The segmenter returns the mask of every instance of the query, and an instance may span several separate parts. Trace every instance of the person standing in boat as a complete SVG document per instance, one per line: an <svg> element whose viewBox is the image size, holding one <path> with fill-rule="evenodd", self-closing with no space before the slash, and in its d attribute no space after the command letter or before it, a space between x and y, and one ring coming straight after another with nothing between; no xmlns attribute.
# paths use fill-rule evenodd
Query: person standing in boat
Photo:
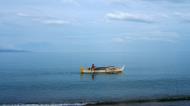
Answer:
<svg viewBox="0 0 190 106"><path fill-rule="evenodd" d="M91 70L95 72L95 66L96 65L92 64Z"/></svg>

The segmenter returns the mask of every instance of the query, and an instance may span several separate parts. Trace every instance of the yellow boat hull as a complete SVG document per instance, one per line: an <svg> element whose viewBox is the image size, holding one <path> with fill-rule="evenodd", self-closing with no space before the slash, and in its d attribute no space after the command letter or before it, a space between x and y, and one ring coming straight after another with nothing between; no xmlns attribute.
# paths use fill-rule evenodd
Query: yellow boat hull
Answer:
<svg viewBox="0 0 190 106"><path fill-rule="evenodd" d="M93 69L81 67L80 72L82 74L91 74L104 73L111 74L122 73L124 70L125 66L121 67L122 68L116 67L112 67L114 66L110 67L105 67L102 69L98 69L98 68L94 70Z"/></svg>

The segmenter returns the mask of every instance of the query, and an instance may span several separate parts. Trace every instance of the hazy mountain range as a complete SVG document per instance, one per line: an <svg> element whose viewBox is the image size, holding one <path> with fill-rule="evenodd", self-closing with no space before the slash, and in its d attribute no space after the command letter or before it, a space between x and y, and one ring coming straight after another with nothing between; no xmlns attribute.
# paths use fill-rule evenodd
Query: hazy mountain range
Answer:
<svg viewBox="0 0 190 106"><path fill-rule="evenodd" d="M11 49L0 49L0 52L30 52L26 50L21 50Z"/></svg>

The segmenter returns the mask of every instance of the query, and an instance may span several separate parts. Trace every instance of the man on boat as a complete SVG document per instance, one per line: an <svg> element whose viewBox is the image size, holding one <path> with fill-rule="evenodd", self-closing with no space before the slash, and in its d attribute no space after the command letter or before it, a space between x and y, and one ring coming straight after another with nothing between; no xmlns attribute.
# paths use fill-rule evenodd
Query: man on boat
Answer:
<svg viewBox="0 0 190 106"><path fill-rule="evenodd" d="M95 72L95 66L96 65L92 64L91 70Z"/></svg>

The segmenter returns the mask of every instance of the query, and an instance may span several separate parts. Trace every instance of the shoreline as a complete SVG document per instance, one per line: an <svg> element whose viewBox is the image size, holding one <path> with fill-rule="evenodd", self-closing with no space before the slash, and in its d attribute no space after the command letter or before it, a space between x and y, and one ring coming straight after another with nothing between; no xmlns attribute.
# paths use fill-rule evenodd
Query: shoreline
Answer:
<svg viewBox="0 0 190 106"><path fill-rule="evenodd" d="M140 103L139 101L139 103L131 102L124 102L122 103L123 102L119 103L105 103L93 104L89 104L85 106L189 106L190 104L190 100L180 100L178 101L158 101L144 102Z"/></svg>
<svg viewBox="0 0 190 106"><path fill-rule="evenodd" d="M172 97L159 98L147 99L138 99L134 100L118 101L112 101L96 102L84 102L68 103L63 103L65 102L61 103L18 103L14 104L13 102L13 104L9 103L5 104L0 104L0 106L127 106L125 105L130 106L189 106L190 104L190 96L174 96Z"/></svg>
<svg viewBox="0 0 190 106"><path fill-rule="evenodd" d="M66 104L68 103L64 104L0 104L0 106L189 106L190 104L190 100L181 100L177 101L168 101L162 102L164 101L160 102L157 101L153 102L154 101L150 102L134 103L126 103L128 102L122 103L123 102L119 103L121 102L115 103L106 103L90 104L80 103Z"/></svg>
<svg viewBox="0 0 190 106"><path fill-rule="evenodd" d="M187 103L187 101L189 105L188 106L190 105L190 96L174 96L172 97L157 98L147 99L142 99L134 100L130 100L115 102L101 102L93 104L87 104L87 106L95 106L93 105L98 106L126 106L124 105L131 106L148 106L146 105L150 106L148 105L155 106L167 106L171 104L171 103L174 104L179 104L177 105L175 106L181 106L180 104ZM183 106L185 105L181 105Z"/></svg>

